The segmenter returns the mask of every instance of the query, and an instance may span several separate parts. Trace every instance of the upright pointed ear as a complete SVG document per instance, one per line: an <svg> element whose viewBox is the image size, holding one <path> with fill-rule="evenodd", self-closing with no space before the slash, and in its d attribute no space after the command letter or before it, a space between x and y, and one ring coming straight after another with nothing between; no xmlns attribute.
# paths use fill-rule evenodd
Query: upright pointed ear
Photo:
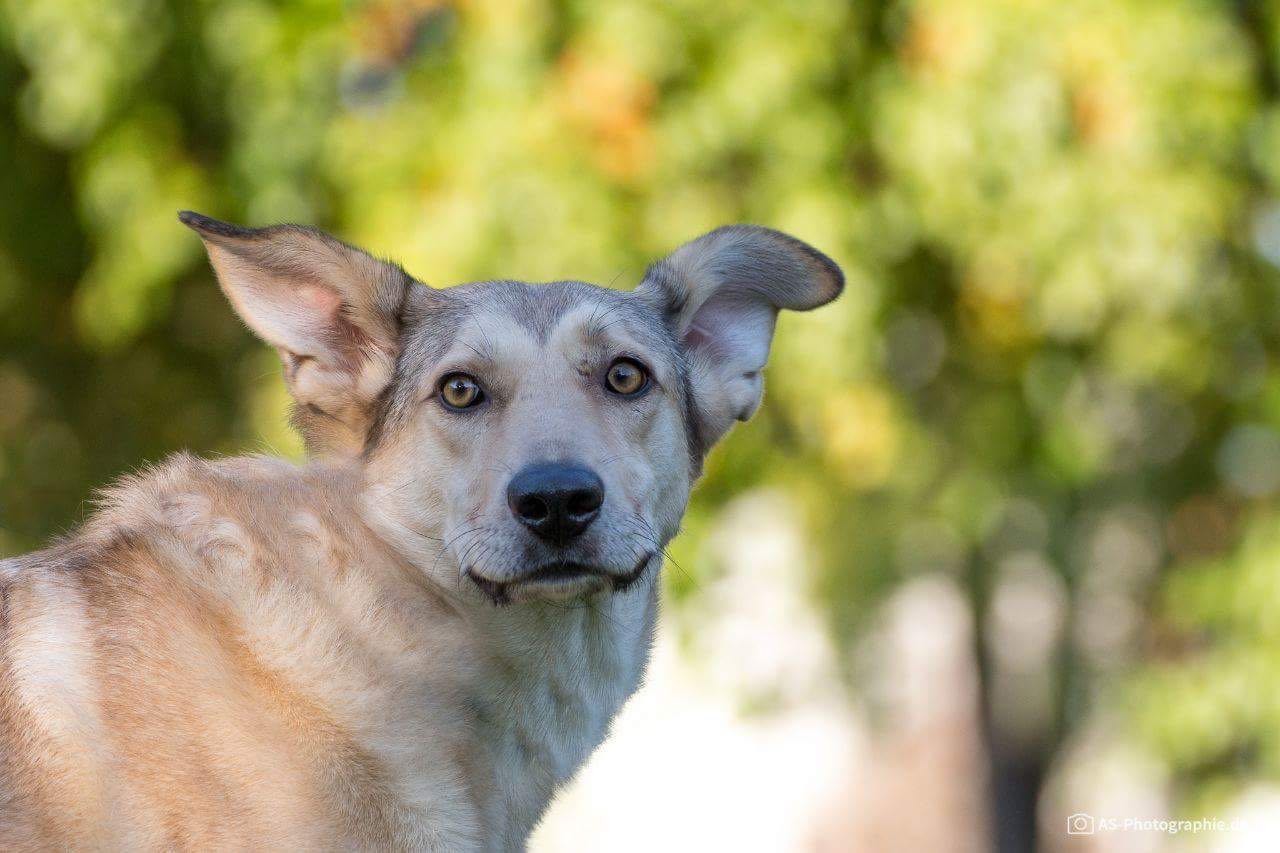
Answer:
<svg viewBox="0 0 1280 853"><path fill-rule="evenodd" d="M762 369L766 363L779 309L810 310L834 300L843 289L844 279L840 268L828 257L807 244L785 234L755 225L724 226L684 245L649 269L636 294L654 302L684 347L688 360L692 399L690 408L698 454L704 453L725 434L735 420L747 420L759 407L763 393Z"/></svg>
<svg viewBox="0 0 1280 853"><path fill-rule="evenodd" d="M243 228L183 210L178 218L202 237L222 290L249 328L277 350L283 362L287 385L296 402L294 419L311 452L358 453L363 447L376 399L390 381L398 353L400 317L412 280L397 266L379 260L320 231L295 225Z"/></svg>

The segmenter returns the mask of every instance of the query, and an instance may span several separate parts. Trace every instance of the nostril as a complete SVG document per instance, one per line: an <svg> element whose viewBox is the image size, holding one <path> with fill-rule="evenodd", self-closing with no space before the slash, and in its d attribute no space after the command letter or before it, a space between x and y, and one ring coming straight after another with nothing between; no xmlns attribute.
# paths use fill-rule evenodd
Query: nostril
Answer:
<svg viewBox="0 0 1280 853"><path fill-rule="evenodd" d="M591 489L577 490L569 496L566 505L566 510L570 516L580 518L596 512L602 504L603 496L599 490Z"/></svg>
<svg viewBox="0 0 1280 853"><path fill-rule="evenodd" d="M538 495L528 495L517 501L515 509L520 517L531 522L543 521L549 514L547 503Z"/></svg>

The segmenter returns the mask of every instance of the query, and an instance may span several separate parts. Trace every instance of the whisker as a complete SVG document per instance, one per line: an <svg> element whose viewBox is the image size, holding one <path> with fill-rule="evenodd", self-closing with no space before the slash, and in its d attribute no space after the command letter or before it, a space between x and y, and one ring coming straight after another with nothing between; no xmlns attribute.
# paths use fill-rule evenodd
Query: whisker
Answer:
<svg viewBox="0 0 1280 853"><path fill-rule="evenodd" d="M603 307L601 303L597 303L593 306L591 314L585 326L589 334L597 320L598 313L601 307Z"/></svg>
<svg viewBox="0 0 1280 853"><path fill-rule="evenodd" d="M641 532L641 538L651 543L667 562L671 563L686 579L697 590L701 591L701 586L691 573L682 566L658 540L656 532L646 520L637 515L634 520L643 525L648 531L647 535Z"/></svg>
<svg viewBox="0 0 1280 853"><path fill-rule="evenodd" d="M465 548L459 558L460 567L465 571L467 564L467 557L478 547L482 547L485 542L483 537L478 536Z"/></svg>
<svg viewBox="0 0 1280 853"><path fill-rule="evenodd" d="M447 537L431 567L433 573L439 562L449 550L450 546L457 542L459 538L474 532L485 529L486 525L480 524L467 529L454 535Z"/></svg>
<svg viewBox="0 0 1280 853"><path fill-rule="evenodd" d="M596 330L596 335L601 335L611 327L625 319L625 317L619 317L602 326Z"/></svg>
<svg viewBox="0 0 1280 853"><path fill-rule="evenodd" d="M482 358L492 361L493 345L484 327L479 318L476 318L476 325L482 336L484 338L487 355L482 355Z"/></svg>
<svg viewBox="0 0 1280 853"><path fill-rule="evenodd" d="M598 317L594 317L591 323L588 327L588 334L591 336L598 336L606 330L611 323L601 326L600 323L612 313L621 309L624 303L619 302L610 306Z"/></svg>
<svg viewBox="0 0 1280 853"><path fill-rule="evenodd" d="M440 537L432 536L415 529L409 525L402 522L397 522L399 526L411 533L424 539L442 543L444 540Z"/></svg>

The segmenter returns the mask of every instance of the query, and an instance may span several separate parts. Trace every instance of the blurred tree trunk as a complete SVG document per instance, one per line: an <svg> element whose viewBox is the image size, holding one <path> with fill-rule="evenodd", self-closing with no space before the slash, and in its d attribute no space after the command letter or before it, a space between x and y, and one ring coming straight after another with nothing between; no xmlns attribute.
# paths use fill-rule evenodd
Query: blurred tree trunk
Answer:
<svg viewBox="0 0 1280 853"><path fill-rule="evenodd" d="M994 706L994 663L989 652L987 617L991 572L976 567L970 575L972 610L974 617L974 653L977 664L979 697L983 740L988 760L990 815L993 848L1000 853L1024 853L1037 849L1037 812L1039 799L1057 740L1047 732L1045 737L1031 740L1013 736L1002 724ZM1065 691L1058 689L1056 693L1054 724L1060 726ZM1056 686L1061 687L1063 678L1054 678ZM1066 665L1059 657L1054 664Z"/></svg>
<svg viewBox="0 0 1280 853"><path fill-rule="evenodd" d="M1045 757L1007 749L998 741L999 735L988 727L993 799L993 825L995 849L1004 853L1010 853L1036 850L1036 808L1046 769Z"/></svg>

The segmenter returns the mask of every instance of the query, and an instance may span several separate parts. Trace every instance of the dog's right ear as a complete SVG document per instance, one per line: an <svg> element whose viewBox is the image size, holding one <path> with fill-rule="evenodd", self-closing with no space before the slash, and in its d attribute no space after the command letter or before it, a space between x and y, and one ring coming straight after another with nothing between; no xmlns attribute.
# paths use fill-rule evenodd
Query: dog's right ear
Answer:
<svg viewBox="0 0 1280 853"><path fill-rule="evenodd" d="M249 328L279 351L290 391L298 405L294 416L312 452L358 453L363 447L375 400L391 380L398 351L401 313L413 282L397 265L381 261L318 230L292 224L246 229L185 210L178 218L202 237L222 290Z"/></svg>

